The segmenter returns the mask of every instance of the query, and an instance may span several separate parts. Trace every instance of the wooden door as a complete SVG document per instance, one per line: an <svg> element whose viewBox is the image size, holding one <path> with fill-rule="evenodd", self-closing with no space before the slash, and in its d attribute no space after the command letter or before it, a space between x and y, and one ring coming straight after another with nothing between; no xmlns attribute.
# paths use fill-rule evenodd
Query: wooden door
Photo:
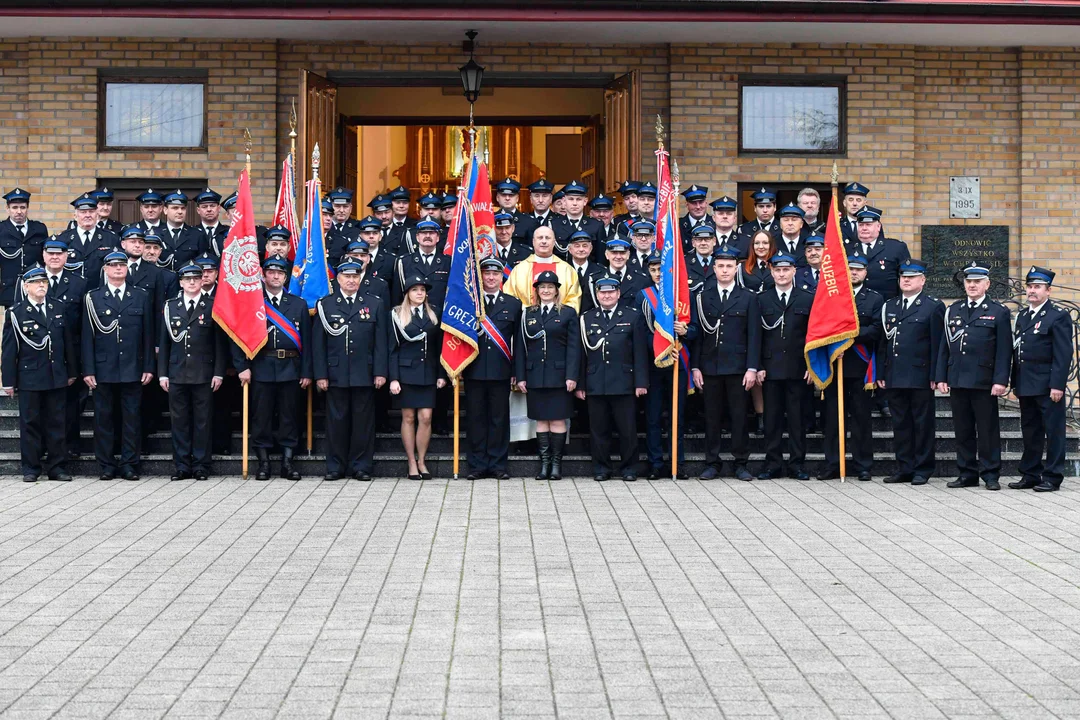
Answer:
<svg viewBox="0 0 1080 720"><path fill-rule="evenodd" d="M641 171L641 111L640 86L637 70L615 79L605 90L603 126L604 131L603 152L603 188L608 194L613 194L623 180L637 178Z"/></svg>
<svg viewBox="0 0 1080 720"><path fill-rule="evenodd" d="M306 195L306 180L310 178L312 151L317 143L320 149L320 164L319 177L324 187L332 187L336 181L337 156L336 137L338 120L336 108L337 85L321 76L301 68L299 91L299 150L300 156L297 160L297 175L298 215L304 218Z"/></svg>
<svg viewBox="0 0 1080 720"><path fill-rule="evenodd" d="M600 116L594 116L591 120L589 125L584 127L580 136L580 149L581 181L585 186L590 197L598 193L601 188L597 178L600 125Z"/></svg>
<svg viewBox="0 0 1080 720"><path fill-rule="evenodd" d="M358 208L362 203L358 202L359 152L358 128L354 126L346 126L344 130L342 151L344 166L344 176L342 180L342 185L354 192L354 200L353 217L359 217Z"/></svg>

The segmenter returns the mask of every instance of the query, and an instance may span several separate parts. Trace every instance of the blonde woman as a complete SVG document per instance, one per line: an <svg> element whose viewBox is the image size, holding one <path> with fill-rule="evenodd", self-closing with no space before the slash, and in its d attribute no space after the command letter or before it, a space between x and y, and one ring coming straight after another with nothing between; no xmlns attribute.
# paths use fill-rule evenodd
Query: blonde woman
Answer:
<svg viewBox="0 0 1080 720"><path fill-rule="evenodd" d="M436 389L446 386L446 379L440 364L441 340L438 318L428 302L428 293L431 287L423 277L415 276L406 283L404 301L391 311L395 342L391 350L389 367L390 393L398 398L402 414L401 435L408 465L408 478L412 480L432 479L426 464L426 457L431 435L432 410L435 405Z"/></svg>
<svg viewBox="0 0 1080 720"><path fill-rule="evenodd" d="M577 385L581 353L579 325L576 310L559 302L559 278L554 271L542 271L534 282L537 300L524 314L521 325L522 352L515 352L516 377L519 391L526 393L528 417L537 421L537 437L541 467L536 479L560 479L562 458L567 428L566 420L572 412L572 395Z"/></svg>

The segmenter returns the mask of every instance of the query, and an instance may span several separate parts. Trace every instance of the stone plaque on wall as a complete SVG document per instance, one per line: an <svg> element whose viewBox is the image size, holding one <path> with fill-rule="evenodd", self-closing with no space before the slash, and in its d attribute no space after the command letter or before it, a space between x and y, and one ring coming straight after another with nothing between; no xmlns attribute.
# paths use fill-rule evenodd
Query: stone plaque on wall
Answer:
<svg viewBox="0 0 1080 720"><path fill-rule="evenodd" d="M927 269L927 281L925 291L934 296L943 299L963 297L963 291L953 280L954 273L974 260L990 269L992 278L1002 279L1007 277L1009 268L1009 228L1005 226L976 226L972 225L958 226L947 225L943 226L921 226L921 258ZM1003 286L992 282L990 294L996 299L1007 297L1009 291Z"/></svg>

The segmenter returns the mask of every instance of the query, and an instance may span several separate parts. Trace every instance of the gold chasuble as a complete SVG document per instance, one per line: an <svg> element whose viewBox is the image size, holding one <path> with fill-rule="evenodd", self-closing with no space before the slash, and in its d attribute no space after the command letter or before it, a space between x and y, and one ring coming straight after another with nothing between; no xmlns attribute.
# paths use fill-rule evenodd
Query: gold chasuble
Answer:
<svg viewBox="0 0 1080 720"><path fill-rule="evenodd" d="M548 258L540 258L533 254L515 266L503 286L503 292L519 299L525 307L533 305L536 299L533 283L538 275L543 271L550 270L556 273L560 281L559 293L560 303L572 307L576 311L580 311L581 290L577 274L569 264L553 255Z"/></svg>

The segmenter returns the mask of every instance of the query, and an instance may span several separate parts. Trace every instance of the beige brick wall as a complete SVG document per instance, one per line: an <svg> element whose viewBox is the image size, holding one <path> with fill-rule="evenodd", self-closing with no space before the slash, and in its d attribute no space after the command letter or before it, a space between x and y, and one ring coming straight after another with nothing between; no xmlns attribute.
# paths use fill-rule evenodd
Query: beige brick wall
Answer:
<svg viewBox="0 0 1080 720"><path fill-rule="evenodd" d="M32 192L38 192L39 186L33 183L28 170L29 159L26 151L27 141L27 53L25 45L18 41L0 41L0 166L5 183L10 191L15 185L23 185Z"/></svg>

